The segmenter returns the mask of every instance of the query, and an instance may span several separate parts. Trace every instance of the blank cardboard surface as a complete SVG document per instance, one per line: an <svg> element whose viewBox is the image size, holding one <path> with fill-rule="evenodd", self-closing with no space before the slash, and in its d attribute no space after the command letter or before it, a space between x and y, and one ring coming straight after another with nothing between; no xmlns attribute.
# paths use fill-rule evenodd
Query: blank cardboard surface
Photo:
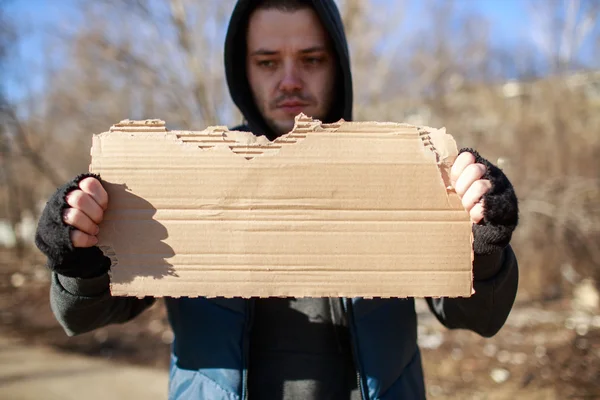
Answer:
<svg viewBox="0 0 600 400"><path fill-rule="evenodd" d="M162 120L123 121L104 133L93 136L90 171L99 174L109 195L109 206L100 227L99 246L111 259L111 291L113 295L146 296L268 297L273 296L313 297L331 296L358 297L469 297L472 292L472 258L471 223L456 194L449 188L449 170L458 153L455 141L446 131L395 123L343 122L326 125L300 114L293 131L272 142L245 132L231 132L223 127L212 127L202 131L169 131Z"/></svg>

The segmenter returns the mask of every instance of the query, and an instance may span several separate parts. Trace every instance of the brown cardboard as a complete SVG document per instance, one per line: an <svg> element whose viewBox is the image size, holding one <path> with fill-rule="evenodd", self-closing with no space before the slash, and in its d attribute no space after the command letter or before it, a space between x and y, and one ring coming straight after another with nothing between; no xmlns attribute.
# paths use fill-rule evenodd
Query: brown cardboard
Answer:
<svg viewBox="0 0 600 400"><path fill-rule="evenodd" d="M111 288L112 295L151 296L209 296L379 297L470 296L472 292L472 262L471 223L456 194L449 187L448 171L458 152L453 138L443 130L393 123L371 123L342 122L326 125L300 114L293 131L273 141L244 132L231 132L223 127L211 127L203 131L169 131L162 120L123 121L104 133L93 136L90 171L101 175L110 203L100 228L99 247L112 259Z"/></svg>

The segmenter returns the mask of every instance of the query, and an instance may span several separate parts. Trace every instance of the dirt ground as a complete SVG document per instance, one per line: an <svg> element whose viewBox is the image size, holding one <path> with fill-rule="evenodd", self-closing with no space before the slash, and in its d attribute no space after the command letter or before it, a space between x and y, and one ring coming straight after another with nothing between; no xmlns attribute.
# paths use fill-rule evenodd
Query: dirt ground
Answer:
<svg viewBox="0 0 600 400"><path fill-rule="evenodd" d="M481 400L520 399L600 399L600 314L576 309L568 299L542 303L517 303L502 331L491 339L485 339L466 331L447 331L432 315L423 301L418 301L419 325L419 342L422 350L428 398L435 399L477 399ZM167 373L170 345L172 338L163 303L159 302L134 321L123 325L107 327L91 333L72 338L67 337L55 320L49 307L48 293L49 275L40 258L34 256L26 261L17 261L8 252L0 250L0 323L2 336L16 339L30 347L50 347L62 352L79 354L110 361L115 364L154 367ZM146 385L144 379L131 385Z"/></svg>
<svg viewBox="0 0 600 400"><path fill-rule="evenodd" d="M114 362L102 358L77 355L73 353L67 353L45 346L30 346L14 337L7 338L0 335L0 399L21 400L81 400L128 400L132 399L159 400L167 398L168 386L168 376L160 369L121 364L116 368Z"/></svg>

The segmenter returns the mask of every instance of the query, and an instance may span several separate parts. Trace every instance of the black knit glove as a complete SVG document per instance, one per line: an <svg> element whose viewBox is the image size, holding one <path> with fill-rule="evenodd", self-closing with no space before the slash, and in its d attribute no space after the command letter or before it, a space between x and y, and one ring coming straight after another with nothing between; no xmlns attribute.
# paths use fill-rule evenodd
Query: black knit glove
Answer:
<svg viewBox="0 0 600 400"><path fill-rule="evenodd" d="M504 173L499 168L480 156L478 152L469 148L464 148L458 153L469 152L475 156L475 162L482 164L486 167L486 172L481 179L488 179L492 185L490 190L483 196L484 204L484 219L479 223L473 225L474 245L474 253L477 255L489 255L500 251L508 245L511 239L512 234L518 223L518 201L512 185Z"/></svg>
<svg viewBox="0 0 600 400"><path fill-rule="evenodd" d="M35 238L35 244L48 258L47 265L50 270L64 276L80 278L90 278L97 277L107 272L110 268L111 262L109 258L103 255L102 251L97 246L86 248L76 248L71 245L70 232L75 228L65 223L62 216L65 209L70 207L66 201L66 195L79 188L79 181L89 177L100 179L98 175L87 173L79 175L62 187L58 188L46 204L38 223Z"/></svg>

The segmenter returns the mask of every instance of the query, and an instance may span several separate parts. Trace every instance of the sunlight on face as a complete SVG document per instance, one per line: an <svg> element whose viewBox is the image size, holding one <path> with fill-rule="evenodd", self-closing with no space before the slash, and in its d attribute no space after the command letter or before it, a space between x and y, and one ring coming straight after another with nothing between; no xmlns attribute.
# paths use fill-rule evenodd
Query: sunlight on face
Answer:
<svg viewBox="0 0 600 400"><path fill-rule="evenodd" d="M308 8L290 12L286 12L274 9L259 9L252 14L249 21L247 40L247 56L246 60L249 82L257 107L273 131L279 135L287 133L293 128L295 116L301 112L314 118L323 119L327 114L331 105L335 80L335 57L329 43L328 36L314 10Z"/></svg>

